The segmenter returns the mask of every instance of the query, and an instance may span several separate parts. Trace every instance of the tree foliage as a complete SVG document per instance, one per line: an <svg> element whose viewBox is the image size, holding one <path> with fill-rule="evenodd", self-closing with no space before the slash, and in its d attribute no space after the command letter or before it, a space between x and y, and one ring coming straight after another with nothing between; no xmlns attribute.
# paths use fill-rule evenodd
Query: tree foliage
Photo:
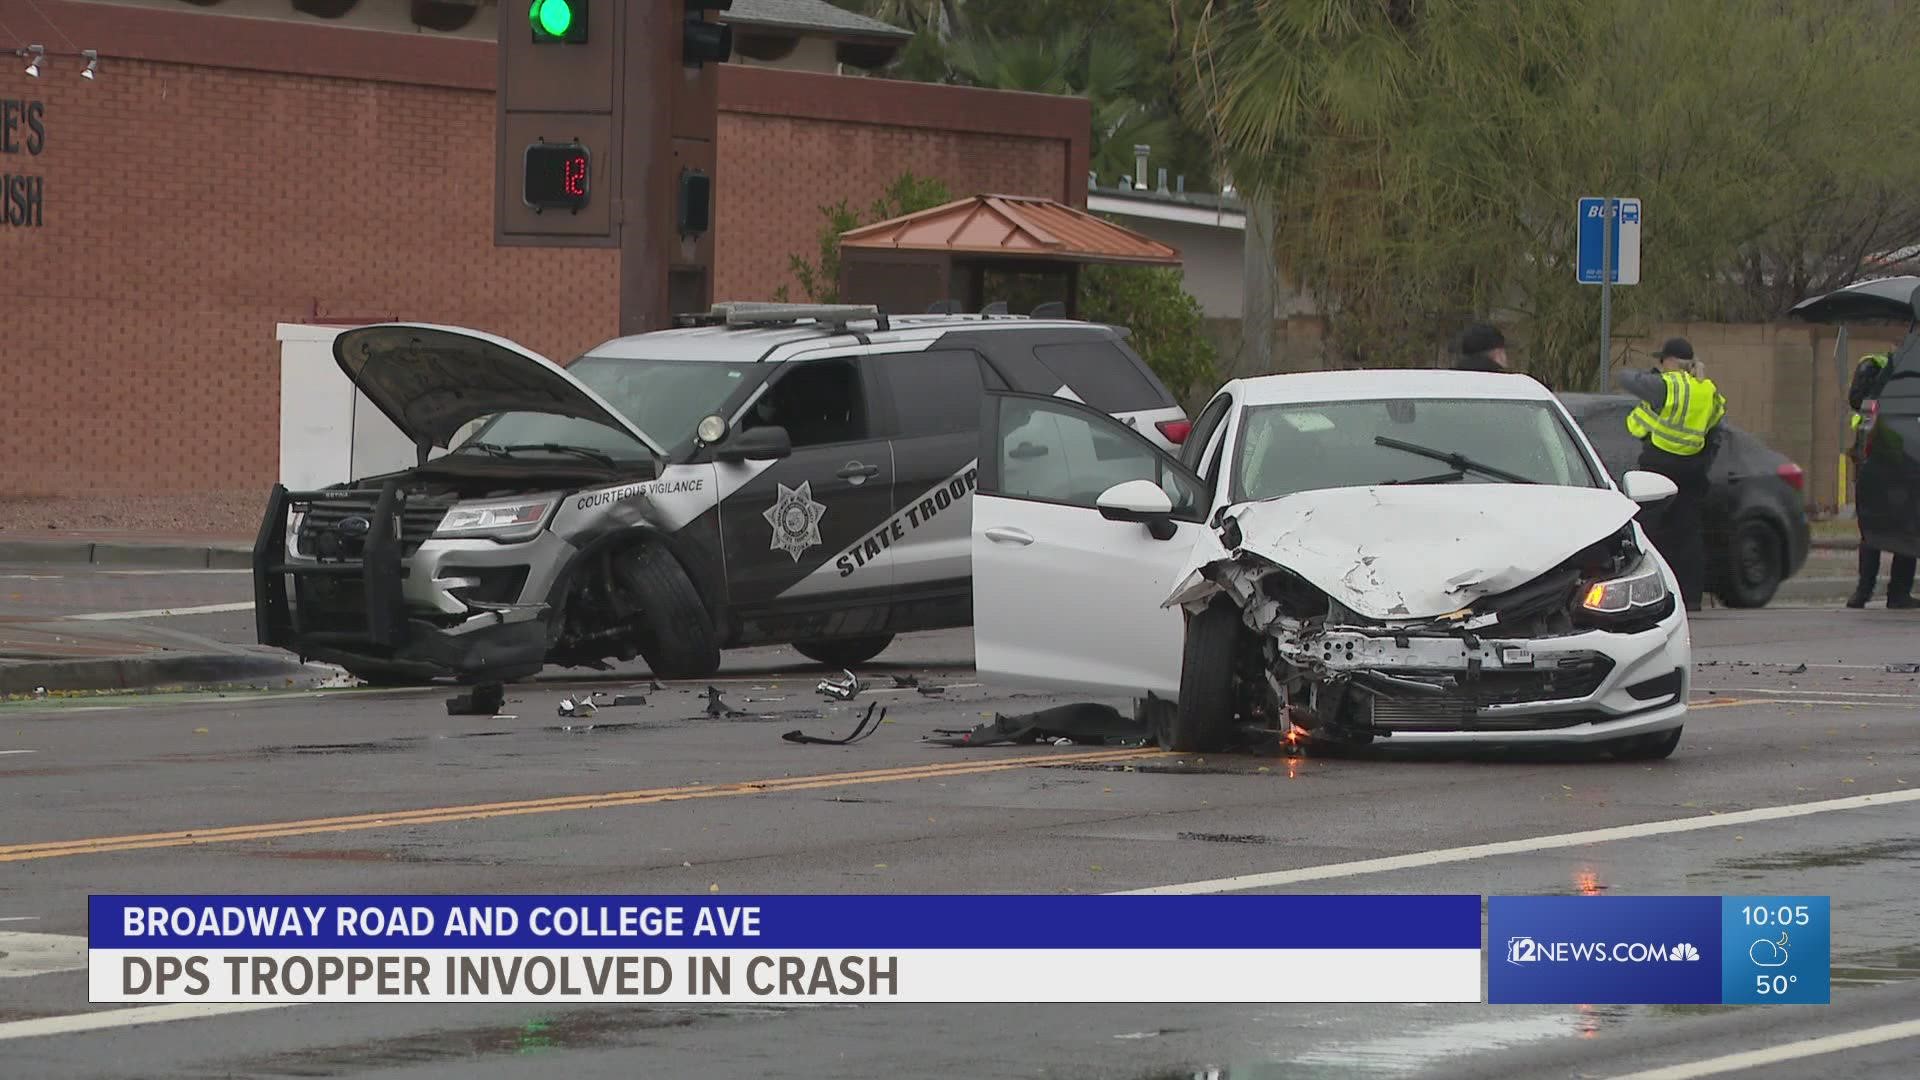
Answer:
<svg viewBox="0 0 1920 1080"><path fill-rule="evenodd" d="M843 199L832 205L818 207L825 220L818 235L817 262L792 253L788 256L789 269L803 294L814 303L838 303L841 259L840 242L842 234L857 227L932 208L954 200L948 188L939 178L920 178L909 171L901 173L868 209L863 219ZM782 285L774 292L775 301L784 302L789 298L788 286Z"/></svg>
<svg viewBox="0 0 1920 1080"><path fill-rule="evenodd" d="M1858 277L1871 255L1920 239L1920 189L1908 174L1920 148L1920 85L1899 67L1920 35L1883 0L1720 0L1712 4L1674 4L1666 0L1528 0L1210 0L1199 15L1181 71L1190 83L1188 121L1217 140L1240 187L1273 200L1279 265L1326 310L1336 361L1374 365L1430 364L1465 320L1491 315L1513 327L1529 367L1561 386L1588 385L1598 360L1598 295L1574 282L1575 200L1584 195L1631 195L1643 199L1643 284L1615 291L1617 328L1668 318L1775 319L1802 296Z"/></svg>
<svg viewBox="0 0 1920 1080"><path fill-rule="evenodd" d="M1080 316L1089 320L1123 326L1131 331L1130 343L1177 399L1190 403L1194 395L1209 395L1215 388L1215 350L1204 334L1203 312L1197 301L1185 290L1180 270L1162 267L1097 265L1085 267L1080 276Z"/></svg>

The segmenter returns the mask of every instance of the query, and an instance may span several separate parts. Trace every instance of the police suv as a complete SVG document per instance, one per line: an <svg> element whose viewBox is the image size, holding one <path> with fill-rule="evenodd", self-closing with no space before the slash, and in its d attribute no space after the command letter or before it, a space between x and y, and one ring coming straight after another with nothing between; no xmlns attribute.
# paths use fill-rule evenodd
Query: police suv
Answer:
<svg viewBox="0 0 1920 1080"><path fill-rule="evenodd" d="M982 404L988 388L1069 397L1120 418L1151 441L1172 450L1189 427L1183 410L1114 326L1064 319L954 315L892 315L859 305L722 304L671 329L607 340L564 367L501 338L464 328L405 323L360 326L337 335L335 362L417 448L417 466L309 492L275 486L253 555L259 641L335 665L373 683L400 684L451 675L464 682L515 681L550 666L599 667L638 656L661 678L700 678L717 670L722 649L786 642L811 659L843 668L874 658L900 633L971 625L970 529Z"/></svg>

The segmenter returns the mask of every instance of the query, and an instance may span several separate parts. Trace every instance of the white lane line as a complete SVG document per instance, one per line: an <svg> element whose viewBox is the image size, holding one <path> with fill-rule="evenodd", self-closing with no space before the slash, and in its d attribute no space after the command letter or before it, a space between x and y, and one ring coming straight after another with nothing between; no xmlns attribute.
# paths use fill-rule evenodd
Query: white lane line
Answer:
<svg viewBox="0 0 1920 1080"><path fill-rule="evenodd" d="M232 603L112 612L102 612L67 615L64 619L87 621L112 621L185 615L230 612L252 610L254 606L252 601Z"/></svg>
<svg viewBox="0 0 1920 1080"><path fill-rule="evenodd" d="M0 756L29 754L37 752L37 750L27 749L23 750L0 750Z"/></svg>
<svg viewBox="0 0 1920 1080"><path fill-rule="evenodd" d="M185 1020L291 1007L296 1002L262 1002L223 1004L179 1003L115 1009L0 1023L0 1041L47 1036Z"/></svg>
<svg viewBox="0 0 1920 1080"><path fill-rule="evenodd" d="M33 916L13 916L9 917L0 917L0 922L38 921L41 917Z"/></svg>
<svg viewBox="0 0 1920 1080"><path fill-rule="evenodd" d="M252 574L252 569L212 568L198 568L194 569L161 569L115 570L100 571L102 575L125 576L167 576L190 575L227 575Z"/></svg>
<svg viewBox="0 0 1920 1080"><path fill-rule="evenodd" d="M1708 1059L1622 1075L1613 1080L1687 1080L1811 1057L1920 1036L1920 1020L1910 1020Z"/></svg>
<svg viewBox="0 0 1920 1080"><path fill-rule="evenodd" d="M1775 696L1795 695L1800 696L1811 696L1854 697L1884 699L1909 699L1914 696L1912 692L1896 693L1843 690L1795 689L1786 690L1758 688L1697 687L1697 692L1710 690L1725 694L1759 694Z"/></svg>
<svg viewBox="0 0 1920 1080"><path fill-rule="evenodd" d="M1434 850L1380 858L1314 866L1125 891L1115 895L1170 894L1211 894L1351 877L1578 846L1727 827L1841 811L1902 804L1920 800L1920 788L1717 814L1700 815L1615 827Z"/></svg>

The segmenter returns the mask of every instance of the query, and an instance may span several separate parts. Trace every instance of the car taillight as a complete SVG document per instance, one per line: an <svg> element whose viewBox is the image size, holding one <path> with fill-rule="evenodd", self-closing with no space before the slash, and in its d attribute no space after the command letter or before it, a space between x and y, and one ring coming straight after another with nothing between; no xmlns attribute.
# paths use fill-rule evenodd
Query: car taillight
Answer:
<svg viewBox="0 0 1920 1080"><path fill-rule="evenodd" d="M1169 441L1177 445L1183 443L1191 429L1191 421L1187 419L1168 420L1156 422L1156 426Z"/></svg>
<svg viewBox="0 0 1920 1080"><path fill-rule="evenodd" d="M1788 462L1779 466L1776 471L1780 478L1796 490L1804 491L1805 478L1803 469L1794 462Z"/></svg>

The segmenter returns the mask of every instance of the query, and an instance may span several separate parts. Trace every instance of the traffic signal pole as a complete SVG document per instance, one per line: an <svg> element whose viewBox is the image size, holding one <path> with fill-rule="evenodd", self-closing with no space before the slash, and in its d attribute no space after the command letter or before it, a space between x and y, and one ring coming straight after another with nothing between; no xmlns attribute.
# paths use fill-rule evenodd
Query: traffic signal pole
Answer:
<svg viewBox="0 0 1920 1080"><path fill-rule="evenodd" d="M500 81L497 89L495 243L501 246L613 247L619 251L618 333L636 333L669 326L676 313L705 311L712 302L714 240L712 230L718 66L731 55L731 28L708 20L707 13L729 8L732 0L503 0L499 16Z"/></svg>

